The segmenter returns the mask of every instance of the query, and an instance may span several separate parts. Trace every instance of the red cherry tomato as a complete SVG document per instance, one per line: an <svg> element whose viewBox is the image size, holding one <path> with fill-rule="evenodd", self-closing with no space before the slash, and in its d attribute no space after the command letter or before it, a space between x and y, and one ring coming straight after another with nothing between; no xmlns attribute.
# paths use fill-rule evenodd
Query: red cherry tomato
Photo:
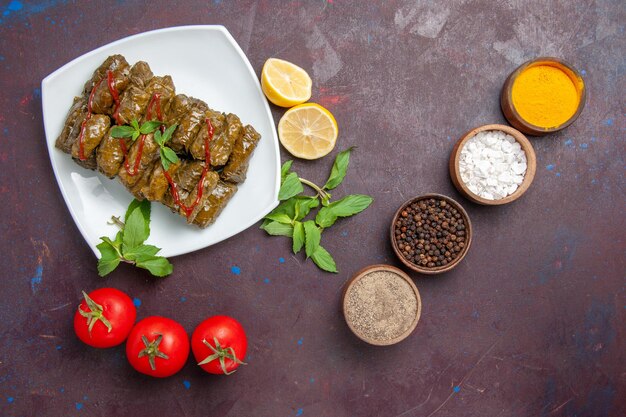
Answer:
<svg viewBox="0 0 626 417"><path fill-rule="evenodd" d="M192 335L191 343L194 356L198 364L205 371L212 374L232 374L239 365L244 364L243 360L247 351L247 338L244 330L240 323L231 317L225 316L213 316L200 323L194 331Z"/></svg>
<svg viewBox="0 0 626 417"><path fill-rule="evenodd" d="M79 339L88 345L98 348L106 348L118 345L124 342L131 330L136 318L136 308L128 295L114 288L102 288L87 294L83 291L83 300L74 316L74 330Z"/></svg>
<svg viewBox="0 0 626 417"><path fill-rule="evenodd" d="M152 316L139 321L133 328L127 340L126 349L127 358L132 367L141 373L155 377L167 377L173 375L182 369L186 362L189 355L190 348L188 336L183 327L175 321L168 318Z"/></svg>

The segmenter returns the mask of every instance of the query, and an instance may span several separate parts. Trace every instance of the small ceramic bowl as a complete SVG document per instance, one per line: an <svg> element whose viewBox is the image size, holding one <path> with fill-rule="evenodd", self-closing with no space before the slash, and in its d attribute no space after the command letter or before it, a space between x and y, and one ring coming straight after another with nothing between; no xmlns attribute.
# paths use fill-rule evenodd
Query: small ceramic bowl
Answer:
<svg viewBox="0 0 626 417"><path fill-rule="evenodd" d="M409 276L398 268L388 265L378 264L369 266L359 271L350 278L344 286L342 297L342 309L347 325L356 336L367 343L378 346L386 346L395 344L407 338L415 329L420 318L421 312L421 298L417 288ZM410 287L415 297L416 307L415 315L404 317L409 324L402 333L392 338L386 339L380 339L369 336L359 329L359 326L354 322L356 318L350 318L354 315L348 311L351 307L348 301L349 295L357 283L366 276L375 272L388 272L393 274Z"/></svg>
<svg viewBox="0 0 626 417"><path fill-rule="evenodd" d="M413 271L425 274L431 275L443 273L452 269L458 265L466 255L470 247L472 239L472 226L468 214L460 204L451 198L440 194L431 193L413 198L402 204L396 212L391 223L390 232L390 236L393 250L399 259L405 266ZM465 245L457 258L446 265L430 268L415 264L404 257L397 244L395 237L396 223L404 209L413 203L422 200L431 199L431 198L443 200L460 213L465 223Z"/></svg>
<svg viewBox="0 0 626 417"><path fill-rule="evenodd" d="M509 203L521 197L531 185L536 171L536 156L532 145L526 137L520 132L506 125L494 124L489 124L478 127L468 132L458 140L452 151L449 162L449 170L452 182L461 194L473 202L484 205L500 205ZM487 199L479 196L470 190L461 178L459 170L459 162L461 151L466 142L478 133L484 131L491 131L498 130L510 135L518 142L526 154L527 164L527 169L524 175L524 179L515 192L501 199Z"/></svg>
<svg viewBox="0 0 626 417"><path fill-rule="evenodd" d="M581 113L585 105L586 99L586 90L584 82L580 73L569 64L561 59L550 57L540 57L535 59L528 61L521 65L512 72L506 80L502 88L500 100L503 113L511 125L520 131L529 135L537 136L541 136L561 130L567 127L575 121ZM512 94L512 87L517 77L527 68L535 65L548 65L556 67L566 73L572 81L577 90L579 97L579 104L577 110L567 121L558 126L551 128L545 128L531 124L522 118L513 105Z"/></svg>

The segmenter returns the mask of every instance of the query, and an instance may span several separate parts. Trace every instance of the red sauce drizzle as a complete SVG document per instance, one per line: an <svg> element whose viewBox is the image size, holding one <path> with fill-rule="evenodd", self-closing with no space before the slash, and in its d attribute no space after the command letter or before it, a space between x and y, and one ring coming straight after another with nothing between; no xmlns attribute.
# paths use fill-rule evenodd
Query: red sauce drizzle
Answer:
<svg viewBox="0 0 626 417"><path fill-rule="evenodd" d="M115 104L114 108L113 117L117 125L121 124L118 113L120 104L119 94L115 87L114 82L113 72L109 70L107 74L108 87Z"/></svg>
<svg viewBox="0 0 626 417"><path fill-rule="evenodd" d="M188 207L182 202L176 184L172 179L168 171L164 171L164 174L170 185L175 204L184 212L187 218L189 218L195 208L200 202L202 198L204 181L210 168L210 142L213 138L214 133L214 129L209 118L206 119L208 134L205 140L205 167L204 167L199 181L197 187L197 195L195 201Z"/></svg>

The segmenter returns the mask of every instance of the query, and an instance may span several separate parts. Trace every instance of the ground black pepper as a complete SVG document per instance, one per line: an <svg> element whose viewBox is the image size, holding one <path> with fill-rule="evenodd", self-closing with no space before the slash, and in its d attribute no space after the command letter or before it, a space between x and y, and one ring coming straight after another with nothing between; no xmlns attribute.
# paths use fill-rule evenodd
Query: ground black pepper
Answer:
<svg viewBox="0 0 626 417"><path fill-rule="evenodd" d="M408 261L422 268L432 268L441 267L455 261L461 254L465 246L466 236L466 224L460 212L444 200L437 198L430 198L416 201L410 204L402 210L394 226L394 238L401 255Z"/></svg>

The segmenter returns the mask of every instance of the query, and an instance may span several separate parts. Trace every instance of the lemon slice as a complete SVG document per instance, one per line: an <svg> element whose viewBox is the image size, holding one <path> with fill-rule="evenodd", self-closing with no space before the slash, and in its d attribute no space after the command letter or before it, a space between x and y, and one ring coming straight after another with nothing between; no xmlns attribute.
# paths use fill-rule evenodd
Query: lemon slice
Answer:
<svg viewBox="0 0 626 417"><path fill-rule="evenodd" d="M273 103L282 107L291 107L305 102L310 99L311 95L312 81L306 71L290 62L275 58L269 58L265 63L262 71L261 82L262 89L267 98Z"/></svg>
<svg viewBox="0 0 626 417"><path fill-rule="evenodd" d="M324 156L331 152L336 143L338 132L338 126L336 121L332 114L325 108L315 103L306 103L294 107L288 110L279 121L278 128L278 134L280 141L287 151L299 158L313 160Z"/></svg>

